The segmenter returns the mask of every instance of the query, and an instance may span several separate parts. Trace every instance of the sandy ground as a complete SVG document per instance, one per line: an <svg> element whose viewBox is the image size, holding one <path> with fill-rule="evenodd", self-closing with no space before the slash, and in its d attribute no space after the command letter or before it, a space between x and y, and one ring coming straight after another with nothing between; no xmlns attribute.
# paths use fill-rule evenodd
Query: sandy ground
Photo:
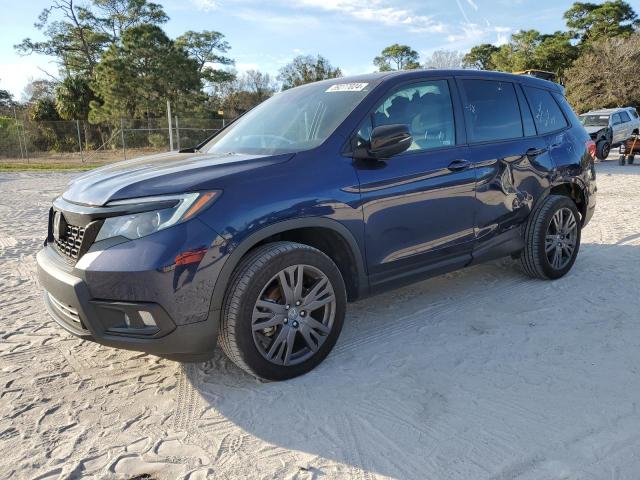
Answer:
<svg viewBox="0 0 640 480"><path fill-rule="evenodd" d="M315 479L347 478L468 479L637 479L640 465L640 166L621 167L608 161L598 166L599 203L596 215L583 234L583 245L575 267L568 276L552 283L527 279L509 259L448 274L350 306L341 338L331 356L311 374L285 383L261 383L241 372L220 353L209 363L186 365L79 341L65 332L46 316L35 276L34 256L42 240L48 206L70 177L64 174L0 174L0 478L129 478L147 473L154 478L264 478Z"/></svg>

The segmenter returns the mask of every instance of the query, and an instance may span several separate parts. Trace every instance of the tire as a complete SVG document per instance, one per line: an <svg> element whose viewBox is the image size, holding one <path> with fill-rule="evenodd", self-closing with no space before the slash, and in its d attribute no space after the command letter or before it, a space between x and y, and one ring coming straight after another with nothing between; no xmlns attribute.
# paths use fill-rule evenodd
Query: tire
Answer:
<svg viewBox="0 0 640 480"><path fill-rule="evenodd" d="M608 141L604 140L602 140L597 143L596 148L596 157L600 160L606 160L609 154L611 149L611 145Z"/></svg>
<svg viewBox="0 0 640 480"><path fill-rule="evenodd" d="M526 274L534 278L547 279L556 279L565 275L572 267L579 251L581 234L581 219L575 203L568 197L556 195L549 195L532 213L524 231L524 240L525 246L520 258L522 268ZM562 228L558 232L556 220L559 220L562 225L565 220L570 226L569 212L575 222L575 228L572 232L571 236L562 234ZM559 251L562 258L562 262L556 262L556 254ZM570 245L574 245L572 251Z"/></svg>
<svg viewBox="0 0 640 480"><path fill-rule="evenodd" d="M619 165L624 166L626 162L625 157L626 159L625 155L621 155L619 158Z"/></svg>
<svg viewBox="0 0 640 480"><path fill-rule="evenodd" d="M291 242L275 242L257 248L241 261L231 278L224 299L219 338L219 343L227 356L239 367L251 375L266 380L284 380L307 373L323 361L333 348L342 328L346 309L346 293L345 284L338 268L330 258L320 251L310 246ZM310 308L317 307L313 310L304 311L305 306Z"/></svg>

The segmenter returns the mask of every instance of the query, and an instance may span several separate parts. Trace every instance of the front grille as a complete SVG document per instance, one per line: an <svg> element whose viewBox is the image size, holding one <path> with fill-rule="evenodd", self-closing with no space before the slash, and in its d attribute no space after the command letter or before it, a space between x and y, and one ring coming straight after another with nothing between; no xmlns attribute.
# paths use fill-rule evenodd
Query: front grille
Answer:
<svg viewBox="0 0 640 480"><path fill-rule="evenodd" d="M81 332L86 332L87 330L81 319L77 309L62 302L46 291L49 301L50 307L54 310L57 315L57 318L69 326Z"/></svg>
<svg viewBox="0 0 640 480"><path fill-rule="evenodd" d="M73 260L78 260L80 254L81 248L85 233L85 228L72 225L66 225L66 229L60 239L54 237L55 244L59 252Z"/></svg>

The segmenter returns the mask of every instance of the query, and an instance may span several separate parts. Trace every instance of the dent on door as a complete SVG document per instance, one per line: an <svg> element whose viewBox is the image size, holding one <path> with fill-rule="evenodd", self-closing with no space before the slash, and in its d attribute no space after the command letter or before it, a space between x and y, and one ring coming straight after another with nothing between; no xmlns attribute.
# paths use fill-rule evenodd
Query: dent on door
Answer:
<svg viewBox="0 0 640 480"><path fill-rule="evenodd" d="M494 145L489 149L479 147L474 154L482 156L481 149L487 154L486 160L476 163L477 184L476 195L479 205L476 221L476 238L480 239L497 235L518 225L528 216L536 200L549 185L554 166L545 143L521 140L515 143L498 146Z"/></svg>

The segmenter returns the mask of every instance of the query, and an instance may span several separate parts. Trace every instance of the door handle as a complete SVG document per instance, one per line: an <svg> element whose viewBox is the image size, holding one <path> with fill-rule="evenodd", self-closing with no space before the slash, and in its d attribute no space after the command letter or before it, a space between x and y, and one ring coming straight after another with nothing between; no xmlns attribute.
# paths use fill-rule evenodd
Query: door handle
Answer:
<svg viewBox="0 0 640 480"><path fill-rule="evenodd" d="M545 148L531 148L527 150L526 155L526 156L531 157L535 157L544 154L549 149Z"/></svg>
<svg viewBox="0 0 640 480"><path fill-rule="evenodd" d="M451 171L460 171L468 168L471 164L472 163L467 160L459 159L460 160L455 160L450 163L447 168Z"/></svg>

